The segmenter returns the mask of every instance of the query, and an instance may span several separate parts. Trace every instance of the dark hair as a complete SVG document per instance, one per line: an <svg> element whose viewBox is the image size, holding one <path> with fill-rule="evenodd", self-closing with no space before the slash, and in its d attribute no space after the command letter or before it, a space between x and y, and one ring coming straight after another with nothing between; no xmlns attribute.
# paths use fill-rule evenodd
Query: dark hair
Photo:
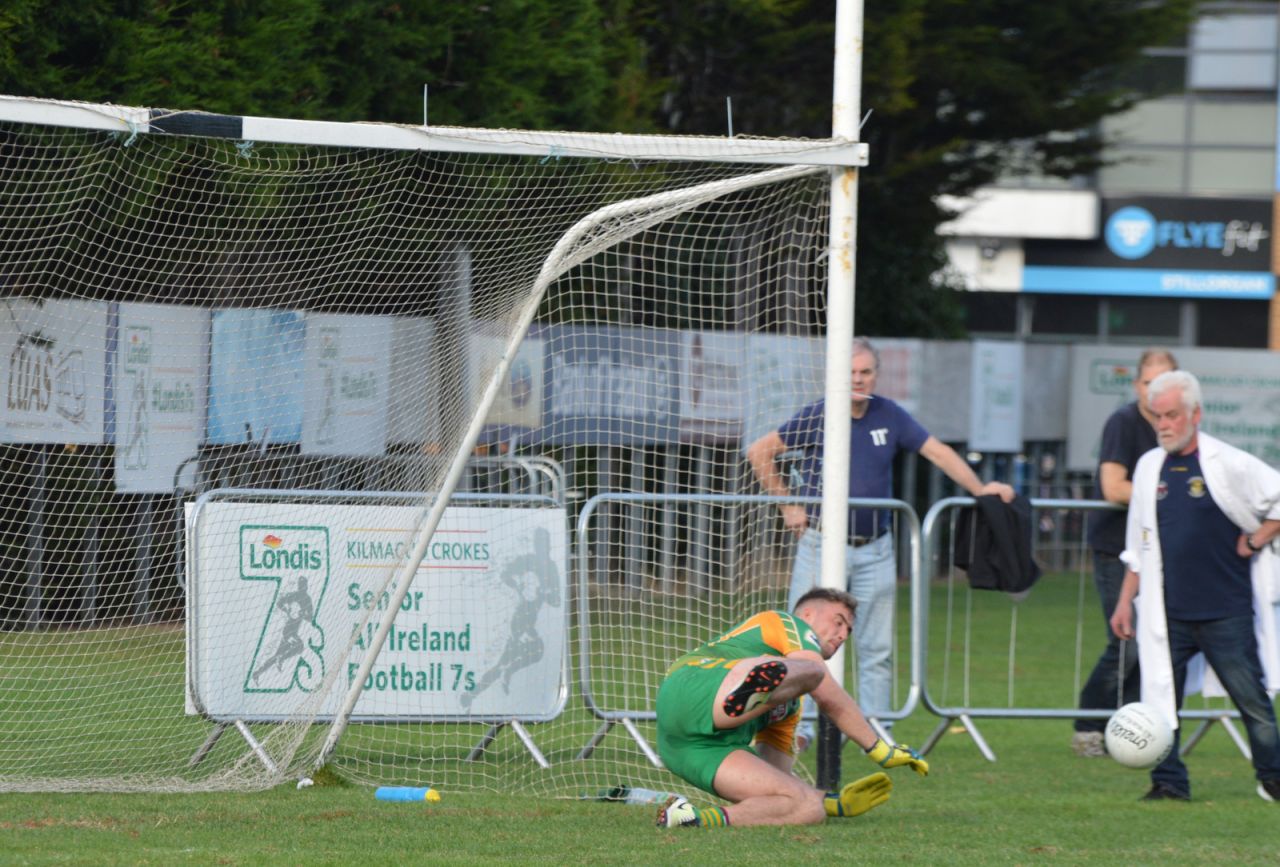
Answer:
<svg viewBox="0 0 1280 867"><path fill-rule="evenodd" d="M795 605L793 613L798 611L808 603L814 601L823 601L839 603L847 607L852 615L856 617L857 601L853 595L843 590L825 587L816 587L803 594Z"/></svg>

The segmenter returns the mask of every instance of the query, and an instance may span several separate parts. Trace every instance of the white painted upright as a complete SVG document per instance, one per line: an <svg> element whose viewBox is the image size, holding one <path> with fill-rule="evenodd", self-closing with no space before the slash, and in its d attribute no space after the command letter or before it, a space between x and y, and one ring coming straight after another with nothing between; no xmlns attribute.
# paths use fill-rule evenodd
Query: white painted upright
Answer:
<svg viewBox="0 0 1280 867"><path fill-rule="evenodd" d="M832 169L828 279L826 372L822 520L822 586L845 588L845 551L848 543L848 491L850 452L851 353L854 328L854 263L856 228L857 167L847 166ZM860 93L863 19L861 0L841 0L837 5L833 98L833 138L856 140L859 134ZM843 679L843 650L828 663L838 683Z"/></svg>

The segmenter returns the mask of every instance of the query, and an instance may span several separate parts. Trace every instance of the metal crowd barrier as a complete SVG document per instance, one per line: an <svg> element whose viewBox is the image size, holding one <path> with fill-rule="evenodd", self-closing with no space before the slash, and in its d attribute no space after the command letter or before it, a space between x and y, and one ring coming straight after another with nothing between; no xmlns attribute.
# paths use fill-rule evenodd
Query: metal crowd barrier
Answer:
<svg viewBox="0 0 1280 867"><path fill-rule="evenodd" d="M1075 677L1071 686L1016 682L1020 619L1030 619L1031 611L1040 583L1016 597L996 591L971 589L954 563L955 524L960 509L974 505L972 497L953 497L938 501L927 513L923 522L923 545L926 567L917 573L913 598L923 600L913 634L919 637L919 682L923 707L943 719L921 746L926 753L958 723L989 762L997 758L974 720L981 719L1106 719L1114 710L1083 710L1076 707L1080 688L1102 648L1100 642L1091 653L1082 653L1084 630L1096 631L1105 629L1093 584L1092 555L1084 529L1088 512L1120 508L1101 500L1033 499L1033 556L1046 570L1039 582L1076 580L1077 616L1074 625ZM1188 754L1214 723L1220 723L1246 758L1250 749L1234 723L1240 715L1232 706L1217 707L1218 699L1201 699L1206 707L1192 708L1187 697L1180 718L1199 721L1196 731L1182 739L1181 754ZM1008 649L1004 662L1006 706L980 702L993 694L991 678L980 676L994 664L995 647L1004 644ZM929 643L933 596L941 595L947 608L941 652ZM949 700L953 660L952 645L958 643L963 650L959 665L962 683L960 700ZM1044 641L1056 626L1031 621L1027 642ZM1001 635L981 628L1002 614L1001 607L1007 607L1008 633ZM957 586L963 583L964 616L958 637L955 615ZM1035 700L1053 686L1060 686L1058 703ZM1033 699L1024 704L1017 693L1032 693ZM1061 530L1065 523L1073 528L1067 539ZM973 668L982 668L976 686ZM942 687L937 683L940 663ZM1069 731L1064 725L1064 743Z"/></svg>
<svg viewBox="0 0 1280 867"><path fill-rule="evenodd" d="M780 558L771 584L752 582L733 572L763 555L749 546L762 543L765 533L727 533L716 539L704 538L710 526L740 527L744 511L765 509L768 523L776 524L776 507L783 503L820 504L820 498L700 494L650 494L610 493L591 497L578 515L576 538L579 685L587 707L601 723L576 758L587 759L614 727L620 724L656 768L663 765L637 724L654 721L657 689L672 660L758 610L785 606L791 557ZM922 658L916 626L923 620L920 597L921 531L918 519L907 502L890 499L849 499L850 508L876 508L893 512L899 576L908 575L911 592L908 618L897 612L898 623L910 632L909 684L893 710L870 721L884 735L884 723L908 717L918 705ZM675 549L700 552L702 566L678 555ZM658 571L647 580L637 575L647 563ZM609 639L612 632L625 633L625 641L616 647ZM679 546L673 544L672 527L680 528ZM636 554L647 550L658 553L638 558ZM900 656L895 652L895 685Z"/></svg>

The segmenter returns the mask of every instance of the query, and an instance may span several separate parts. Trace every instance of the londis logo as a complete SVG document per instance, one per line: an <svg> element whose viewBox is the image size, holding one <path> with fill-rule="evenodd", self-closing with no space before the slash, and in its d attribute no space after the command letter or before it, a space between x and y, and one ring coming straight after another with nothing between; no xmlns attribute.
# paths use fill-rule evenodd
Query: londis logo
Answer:
<svg viewBox="0 0 1280 867"><path fill-rule="evenodd" d="M1136 364L1103 359L1098 359L1092 362L1090 373L1090 387L1093 394L1126 395L1131 391L1136 371Z"/></svg>
<svg viewBox="0 0 1280 867"><path fill-rule="evenodd" d="M273 575L286 572L291 573L317 571L325 568L328 555L327 533L323 532L324 528L298 527L265 527L257 526L241 526L241 566L243 575Z"/></svg>
<svg viewBox="0 0 1280 867"><path fill-rule="evenodd" d="M322 328L320 334L320 358L326 360L336 360L339 356L339 334L337 329L331 328Z"/></svg>
<svg viewBox="0 0 1280 867"><path fill-rule="evenodd" d="M150 327L130 326L127 331L124 362L127 367L150 365L152 358L152 350L151 331Z"/></svg>

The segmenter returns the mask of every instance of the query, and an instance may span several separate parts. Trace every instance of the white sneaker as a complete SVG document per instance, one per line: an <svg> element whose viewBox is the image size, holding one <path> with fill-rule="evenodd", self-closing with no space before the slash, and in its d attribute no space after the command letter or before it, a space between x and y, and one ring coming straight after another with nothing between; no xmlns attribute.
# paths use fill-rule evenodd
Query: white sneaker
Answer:
<svg viewBox="0 0 1280 867"><path fill-rule="evenodd" d="M656 823L657 827L686 827L699 825L696 809L687 799L679 795L671 795L659 809Z"/></svg>
<svg viewBox="0 0 1280 867"><path fill-rule="evenodd" d="M1087 758L1106 757L1104 733L1094 731L1080 731L1073 734L1071 745L1074 753L1080 757Z"/></svg>

